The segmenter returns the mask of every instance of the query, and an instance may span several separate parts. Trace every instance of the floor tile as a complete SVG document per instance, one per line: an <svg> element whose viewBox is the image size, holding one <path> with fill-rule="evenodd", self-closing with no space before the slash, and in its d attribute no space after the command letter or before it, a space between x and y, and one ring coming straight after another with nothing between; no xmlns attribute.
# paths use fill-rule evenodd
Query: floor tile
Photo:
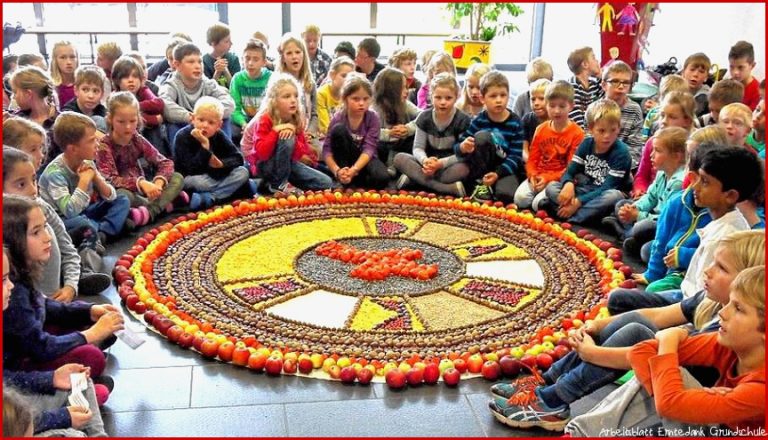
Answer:
<svg viewBox="0 0 768 440"><path fill-rule="evenodd" d="M478 394L469 394L465 396L471 407L473 413L484 432L483 436L492 437L528 437L559 436L563 433L554 433L541 429L533 429L527 430L510 428L497 421L492 415L488 406L488 402L491 398L491 394L486 392Z"/></svg>
<svg viewBox="0 0 768 440"><path fill-rule="evenodd" d="M164 338L153 331L139 332L139 334L145 341L142 345L135 349L131 349L128 345L119 340L110 348L109 368L129 369L142 368L184 366L197 366L215 363L215 361L207 360L198 352L182 348ZM139 323L130 323L131 328L141 328Z"/></svg>
<svg viewBox="0 0 768 440"><path fill-rule="evenodd" d="M247 406L212 408L112 413L104 415L105 428L110 436L127 437L232 437L284 437L288 435L285 424L285 414L283 405L261 405L257 406Z"/></svg>
<svg viewBox="0 0 768 440"><path fill-rule="evenodd" d="M121 369L111 370L107 373L112 375L115 381L115 388L105 406L104 411L114 412L137 411L164 409L189 408L191 382L192 376L192 367L169 367L167 368L135 369Z"/></svg>
<svg viewBox="0 0 768 440"><path fill-rule="evenodd" d="M373 400L288 404L286 406L289 436L336 436L369 437L382 436L391 437L402 436L471 437L484 436L483 431L472 414L468 402L461 396L454 402L441 401L439 405L434 405L428 402L410 402L403 399Z"/></svg>
<svg viewBox="0 0 768 440"><path fill-rule="evenodd" d="M370 399L375 397L372 386L345 385L335 381L330 381L293 376L270 377L263 373L256 373L250 370L229 365L210 365L212 366L194 367L193 372L191 407L202 407L228 405L234 402L246 405L303 402Z"/></svg>

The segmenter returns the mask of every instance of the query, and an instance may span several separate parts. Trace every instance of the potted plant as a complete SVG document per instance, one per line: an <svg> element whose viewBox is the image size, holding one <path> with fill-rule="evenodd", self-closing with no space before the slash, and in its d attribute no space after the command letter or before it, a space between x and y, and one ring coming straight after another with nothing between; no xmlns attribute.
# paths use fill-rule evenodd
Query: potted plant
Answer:
<svg viewBox="0 0 768 440"><path fill-rule="evenodd" d="M448 3L445 8L449 11L452 26L458 27L464 19L469 18L469 34L452 39L444 41L444 48L453 58L457 68L465 69L476 62L490 63L490 42L498 35L519 31L519 27L509 19L523 14L523 9L513 3Z"/></svg>

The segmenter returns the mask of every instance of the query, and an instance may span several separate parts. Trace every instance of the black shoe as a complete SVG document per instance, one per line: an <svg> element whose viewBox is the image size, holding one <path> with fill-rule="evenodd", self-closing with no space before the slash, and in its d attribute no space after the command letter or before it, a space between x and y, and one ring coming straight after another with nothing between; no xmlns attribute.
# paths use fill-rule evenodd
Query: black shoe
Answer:
<svg viewBox="0 0 768 440"><path fill-rule="evenodd" d="M91 272L89 273L82 273L78 285L78 291L80 295L96 295L107 289L111 283L111 277L102 273Z"/></svg>
<svg viewBox="0 0 768 440"><path fill-rule="evenodd" d="M103 231L99 231L98 233L99 241L102 246L103 247L107 245L108 241L108 236Z"/></svg>
<svg viewBox="0 0 768 440"><path fill-rule="evenodd" d="M623 248L626 254L629 254L635 256L639 255L640 247L634 237L628 237L623 242Z"/></svg>
<svg viewBox="0 0 768 440"><path fill-rule="evenodd" d="M114 381L112 377L107 375L103 375L101 376L92 378L92 380L95 384L99 384L103 385L108 389L110 393L113 391L114 387Z"/></svg>
<svg viewBox="0 0 768 440"><path fill-rule="evenodd" d="M601 222L603 226L604 225L610 227L612 231L614 231L616 236L618 237L620 241L623 241L625 232L624 226L621 223L616 217L612 216L608 216L603 218Z"/></svg>

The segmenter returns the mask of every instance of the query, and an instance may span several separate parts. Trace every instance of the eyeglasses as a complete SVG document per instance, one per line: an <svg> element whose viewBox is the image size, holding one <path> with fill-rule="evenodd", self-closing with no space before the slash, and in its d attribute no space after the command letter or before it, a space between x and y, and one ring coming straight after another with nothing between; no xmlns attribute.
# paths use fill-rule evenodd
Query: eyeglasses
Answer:
<svg viewBox="0 0 768 440"><path fill-rule="evenodd" d="M632 82L633 81L625 81L614 79L612 80L605 81L609 84L614 87L618 87L620 86L627 87L631 86Z"/></svg>

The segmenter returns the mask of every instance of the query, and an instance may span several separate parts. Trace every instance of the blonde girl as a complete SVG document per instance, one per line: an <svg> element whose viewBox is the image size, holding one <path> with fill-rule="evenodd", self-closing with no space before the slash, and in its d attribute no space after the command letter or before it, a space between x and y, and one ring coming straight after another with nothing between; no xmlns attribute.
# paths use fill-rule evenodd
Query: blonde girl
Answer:
<svg viewBox="0 0 768 440"><path fill-rule="evenodd" d="M138 227L154 221L163 210L173 211L173 202L182 192L183 178L181 174L175 172L173 161L165 157L139 133L141 122L140 106L132 92L124 91L112 93L108 101L107 121L110 133L102 139L102 147L97 152L96 161L99 173L116 188L118 195L124 194L131 202L130 217ZM155 169L155 175L152 180L147 179L140 163L141 158Z"/></svg>
<svg viewBox="0 0 768 440"><path fill-rule="evenodd" d="M424 109L431 105L429 90L431 79L436 75L445 72L451 73L455 78L457 75L456 69L452 56L446 52L442 51L434 54L430 59L426 69L426 81L419 90L417 97L417 105L419 109Z"/></svg>
<svg viewBox="0 0 768 440"><path fill-rule="evenodd" d="M256 131L253 136L253 146L247 162L254 164L264 182L263 186L271 193L297 193L305 189L317 190L332 188L332 179L314 168L317 164L317 156L307 142L305 128L305 117L300 103L302 96L302 87L291 74L278 73L272 76L260 109L256 116Z"/></svg>
<svg viewBox="0 0 768 440"><path fill-rule="evenodd" d="M317 106L316 85L312 75L311 66L307 50L303 38L287 32L283 37L278 47L278 51L280 56L280 62L277 71L280 73L288 73L295 77L301 86L303 98L301 102L305 115L308 115L308 119L304 128L311 134L317 132Z"/></svg>
<svg viewBox="0 0 768 440"><path fill-rule="evenodd" d="M379 137L378 152L379 158L390 167L390 175L394 176L396 172L392 165L392 161L396 153L413 151L413 138L416 129L415 120L420 111L417 107L408 100L407 78L401 70L391 67L386 67L376 77L373 84L374 96L374 102L372 108L378 115L381 122L381 128Z"/></svg>
<svg viewBox="0 0 768 440"><path fill-rule="evenodd" d="M45 156L47 137L45 130L39 124L27 119L16 117L7 118L3 123L3 144L26 152L32 159L35 170L37 171L42 163Z"/></svg>
<svg viewBox="0 0 768 440"><path fill-rule="evenodd" d="M454 105L460 91L456 78L448 73L442 73L435 76L430 85L433 107L422 112L415 121L416 131L412 154L398 153L393 161L397 170L403 174L397 182L397 189L402 189L412 183L438 193L461 197L466 195L462 181L469 173L469 168L464 162L459 160L453 149L453 145L457 142L459 135L469 127L471 118Z"/></svg>
<svg viewBox="0 0 768 440"><path fill-rule="evenodd" d="M75 47L70 41L60 41L54 44L52 51L52 61L50 67L50 71L51 77L55 86L59 102L62 106L66 105L69 101L75 98L75 72L79 65L79 58Z"/></svg>
<svg viewBox="0 0 768 440"><path fill-rule="evenodd" d="M329 131L323 143L323 158L330 171L339 183L346 186L352 185L367 188L382 189L388 184L389 176L386 167L377 156L377 146L381 124L378 115L370 109L373 92L371 84L365 77L357 73L349 73L342 88L342 107L333 117L329 125Z"/></svg>
<svg viewBox="0 0 768 440"><path fill-rule="evenodd" d="M38 123L50 134L54 122L58 114L58 101L54 85L49 74L36 66L25 66L16 70L11 77L11 85L13 92L13 98L18 107L17 115ZM45 166L62 151L52 140L52 136L48 135L47 140L47 154L41 166Z"/></svg>
<svg viewBox="0 0 768 440"><path fill-rule="evenodd" d="M456 104L457 108L472 117L473 117L482 111L484 107L482 100L482 94L480 88L480 79L483 75L491 70L489 65L482 63L473 63L467 70L465 74L465 81L461 95Z"/></svg>
<svg viewBox="0 0 768 440"><path fill-rule="evenodd" d="M344 81L349 73L355 71L355 65L353 60L345 55L334 59L329 68L329 77L330 81L326 81L317 91L317 100L318 130L321 137L325 136L328 130L328 125L331 118L341 104L341 91Z"/></svg>
<svg viewBox="0 0 768 440"><path fill-rule="evenodd" d="M694 124L696 120L695 113L695 109L696 105L693 97L689 92L670 91L665 93L664 97L659 105L658 118L658 128L679 127L684 129L689 132L694 128ZM631 196L635 199L637 199L647 192L648 188L656 177L656 171L651 162L651 153L653 150L653 136L646 143L643 149L637 173L633 185Z"/></svg>

